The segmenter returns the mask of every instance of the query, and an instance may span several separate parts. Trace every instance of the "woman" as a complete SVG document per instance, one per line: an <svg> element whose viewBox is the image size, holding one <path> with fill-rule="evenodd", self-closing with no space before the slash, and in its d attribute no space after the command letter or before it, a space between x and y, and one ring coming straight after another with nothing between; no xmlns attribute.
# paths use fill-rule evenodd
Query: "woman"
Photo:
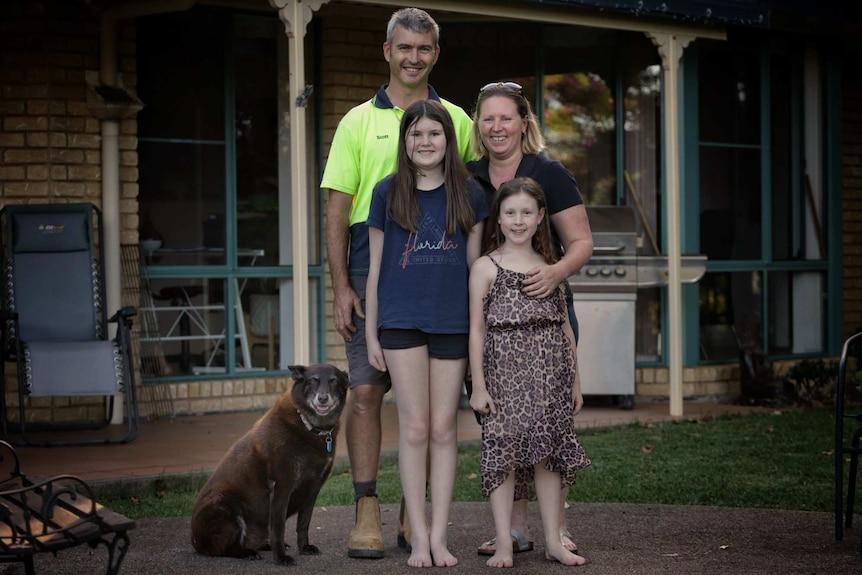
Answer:
<svg viewBox="0 0 862 575"><path fill-rule="evenodd" d="M578 271L591 257L593 248L592 235L584 204L575 178L562 164L540 155L547 146L534 113L520 85L513 82L489 83L480 90L474 110L471 146L474 155L482 159L468 163L468 168L483 188L490 207L500 185L516 177L529 177L539 183L546 193L553 238L560 259L555 264L538 266L530 271L524 283L524 294L538 298L548 297L561 282ZM534 548L527 529L528 478L522 475L517 482L511 524L514 553ZM562 543L568 550L577 553L577 548L566 526L564 509L560 511L560 534ZM573 307L571 292L566 290L570 321L577 341L578 329ZM480 555L495 555L496 537L479 546ZM582 402L575 406L575 415L582 408ZM561 500L565 504L565 493Z"/></svg>

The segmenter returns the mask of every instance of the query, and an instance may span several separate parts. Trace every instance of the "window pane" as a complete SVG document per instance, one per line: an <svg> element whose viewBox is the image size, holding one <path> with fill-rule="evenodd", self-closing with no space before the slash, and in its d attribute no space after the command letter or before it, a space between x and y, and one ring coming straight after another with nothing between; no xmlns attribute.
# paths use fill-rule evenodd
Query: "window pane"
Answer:
<svg viewBox="0 0 862 575"><path fill-rule="evenodd" d="M278 349L281 332L279 307L280 303L279 293L276 289L276 280L251 278L240 280L240 285L245 288L241 296L243 302L244 318L244 334L248 341L244 344L241 336L237 360L240 364L244 362L244 354L247 350L250 366L271 369L275 369L278 364ZM243 349L243 345L248 345L248 350Z"/></svg>
<svg viewBox="0 0 862 575"><path fill-rule="evenodd" d="M225 324L224 281L219 279L179 278L151 280L143 278L141 311L141 337L142 376L146 378L168 375L182 375L206 373L216 366L223 366Z"/></svg>
<svg viewBox="0 0 862 575"><path fill-rule="evenodd" d="M701 146L700 158L700 251L711 260L755 260L761 258L761 220L760 151L752 149L736 149Z"/></svg>
<svg viewBox="0 0 862 575"><path fill-rule="evenodd" d="M769 346L768 353L775 354L807 353L822 352L825 348L823 322L825 311L824 273L816 271L802 272L774 272L769 274Z"/></svg>
<svg viewBox="0 0 862 575"><path fill-rule="evenodd" d="M704 41L699 52L698 76L700 115L700 141L742 144L760 144L760 60L757 50L743 50L744 43L736 41L732 43Z"/></svg>
<svg viewBox="0 0 862 575"><path fill-rule="evenodd" d="M236 66L236 145L237 243L239 250L258 250L260 254L255 265L278 265L278 236L279 230L278 205L278 128L277 101L278 93L275 36L278 20L254 18L238 18L236 24L235 56ZM238 265L248 265L247 261L240 260Z"/></svg>
<svg viewBox="0 0 862 575"><path fill-rule="evenodd" d="M636 362L647 361L656 362L662 359L661 339L662 301L662 288L644 288L637 291L636 317Z"/></svg>
<svg viewBox="0 0 862 575"><path fill-rule="evenodd" d="M762 345L762 275L757 271L708 273L699 282L699 296L701 341L700 350L702 360L737 360L740 345Z"/></svg>
<svg viewBox="0 0 862 575"><path fill-rule="evenodd" d="M575 175L586 205L616 205L616 144L615 95L616 69L613 58L619 37L615 32L588 30L573 35L572 28L548 28L545 32L545 57L547 74L544 78L544 134L549 144L548 156L561 162Z"/></svg>
<svg viewBox="0 0 862 575"><path fill-rule="evenodd" d="M138 34L138 54L145 56L137 60L138 80L137 91L145 106L137 116L140 137L149 137L220 141L224 139L224 64L225 26L224 17L217 11L194 9L184 12L136 19Z"/></svg>
<svg viewBox="0 0 862 575"><path fill-rule="evenodd" d="M626 36L622 37L627 50L632 56L623 63L624 94L625 172L625 190L626 205L642 208L643 217L637 218L640 234L644 239L640 255L656 255L661 253L660 243L662 235L661 220L660 175L661 117L660 113L661 97L661 68L658 54L647 39L640 36Z"/></svg>
<svg viewBox="0 0 862 575"><path fill-rule="evenodd" d="M224 263L225 231L224 210L225 200L224 177L224 148L219 145L181 144L152 142L139 142L140 171L140 241L157 240L151 244L143 244L147 265L216 265Z"/></svg>
<svg viewBox="0 0 862 575"><path fill-rule="evenodd" d="M771 70L771 96L770 109L772 154L771 163L772 193L772 243L773 259L779 261L799 258L799 243L795 236L794 219L800 217L794 199L801 196L794 193L793 185L795 164L792 150L800 144L794 137L797 122L793 109L793 73L789 60L786 56L776 55L772 57Z"/></svg>

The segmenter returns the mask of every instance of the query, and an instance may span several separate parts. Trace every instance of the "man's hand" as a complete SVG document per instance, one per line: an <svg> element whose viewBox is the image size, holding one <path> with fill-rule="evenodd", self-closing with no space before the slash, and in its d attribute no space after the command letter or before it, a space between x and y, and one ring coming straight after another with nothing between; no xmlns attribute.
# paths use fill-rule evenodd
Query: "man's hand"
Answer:
<svg viewBox="0 0 862 575"><path fill-rule="evenodd" d="M333 314L335 327L337 331L343 338L347 342L352 341L353 334L357 332L357 328L353 321L353 312L359 317L364 318L364 312L361 305L361 301L354 290L350 287L339 290L334 290Z"/></svg>

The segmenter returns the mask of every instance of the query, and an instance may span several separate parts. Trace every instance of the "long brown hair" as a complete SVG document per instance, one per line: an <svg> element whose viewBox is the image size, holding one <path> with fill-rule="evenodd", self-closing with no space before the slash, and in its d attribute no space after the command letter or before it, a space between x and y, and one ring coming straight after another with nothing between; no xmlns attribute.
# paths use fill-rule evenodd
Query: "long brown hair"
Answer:
<svg viewBox="0 0 862 575"><path fill-rule="evenodd" d="M498 222L502 202L508 198L521 193L526 194L534 199L537 203L539 210L544 210L544 216L539 224L531 242L534 250L542 256L549 265L559 261L552 240L550 222L550 216L544 191L536 181L528 177L518 177L504 183L497 191L489 217L484 240L485 254L489 253L501 247L506 241Z"/></svg>
<svg viewBox="0 0 862 575"><path fill-rule="evenodd" d="M406 135L416 122L423 118L438 122L442 125L446 141L446 148L443 161L444 181L447 201L446 232L453 236L459 227L467 234L474 225L474 214L468 191L468 182L471 177L460 156L453 122L448 112L442 104L434 100L423 100L415 102L406 108L401 122L398 149L397 166L387 198L387 215L398 225L411 232L417 232L420 214L419 202L416 190L416 166L407 153Z"/></svg>

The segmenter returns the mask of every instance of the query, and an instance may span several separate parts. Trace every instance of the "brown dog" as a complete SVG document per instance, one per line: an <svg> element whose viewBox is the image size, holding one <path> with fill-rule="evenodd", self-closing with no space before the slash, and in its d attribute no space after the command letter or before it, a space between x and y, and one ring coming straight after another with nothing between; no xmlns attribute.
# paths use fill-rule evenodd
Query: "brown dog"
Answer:
<svg viewBox="0 0 862 575"><path fill-rule="evenodd" d="M191 539L194 549L204 555L260 559L259 551L270 545L276 564L289 564L294 561L285 551L284 536L286 519L296 513L297 547L301 554L319 554L320 550L308 542L308 530L315 502L321 488L331 471L335 454L335 442L349 384L347 374L332 365L290 366L294 384L251 429L230 448L198 495L192 515Z"/></svg>

